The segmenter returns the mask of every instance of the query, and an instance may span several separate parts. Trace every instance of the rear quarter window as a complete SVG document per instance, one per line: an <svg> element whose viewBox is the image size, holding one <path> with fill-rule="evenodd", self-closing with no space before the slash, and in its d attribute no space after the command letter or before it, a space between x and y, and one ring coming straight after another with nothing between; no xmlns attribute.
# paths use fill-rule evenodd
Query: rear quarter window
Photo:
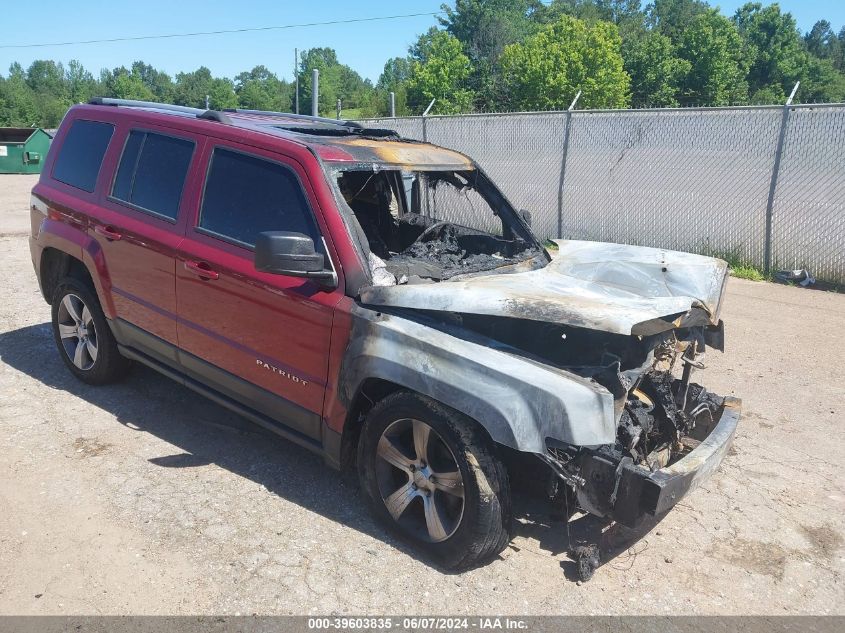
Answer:
<svg viewBox="0 0 845 633"><path fill-rule="evenodd" d="M104 156L114 131L114 126L107 123L84 120L75 120L72 124L61 145L53 169L52 175L54 179L87 192L93 192Z"/></svg>
<svg viewBox="0 0 845 633"><path fill-rule="evenodd" d="M185 182L195 145L193 141L150 132L132 130L128 136L123 152L113 186L111 196L141 210L172 220L176 219Z"/></svg>

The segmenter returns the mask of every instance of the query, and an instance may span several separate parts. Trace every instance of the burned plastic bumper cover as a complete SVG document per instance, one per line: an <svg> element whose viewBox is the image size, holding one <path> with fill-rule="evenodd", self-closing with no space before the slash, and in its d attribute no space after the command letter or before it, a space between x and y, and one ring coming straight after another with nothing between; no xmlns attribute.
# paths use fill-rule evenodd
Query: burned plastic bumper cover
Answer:
<svg viewBox="0 0 845 633"><path fill-rule="evenodd" d="M635 464L628 458L614 464L597 454L591 455L582 466L582 473L585 477L585 486L590 486L595 482L613 482L610 498L611 509L609 516L623 525L635 528L646 516L661 516L671 509L687 494L711 476L721 463L731 446L741 413L741 400L728 397L720 408L718 417L714 416L714 424L702 430L701 443L676 462L664 468L652 472L647 467Z"/></svg>

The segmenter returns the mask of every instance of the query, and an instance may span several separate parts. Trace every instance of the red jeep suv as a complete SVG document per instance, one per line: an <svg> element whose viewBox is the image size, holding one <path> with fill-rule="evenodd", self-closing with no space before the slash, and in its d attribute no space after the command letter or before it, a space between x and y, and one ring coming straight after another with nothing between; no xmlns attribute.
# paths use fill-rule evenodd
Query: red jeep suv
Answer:
<svg viewBox="0 0 845 633"><path fill-rule="evenodd" d="M356 465L365 495L380 518L448 566L465 567L491 559L507 545L512 519L508 464L522 453L540 469L535 486L571 513L578 509L630 525L666 511L717 467L730 445L739 416L739 401L715 395L689 380L707 346L723 349L724 331L719 316L727 269L724 261L644 247L561 240L553 259L530 231L530 213L516 211L478 165L463 154L350 122L270 112L205 110L128 100L100 99L71 108L61 124L32 197L32 259L44 298L51 305L54 337L62 360L77 378L93 385L121 379L133 362L145 364L258 424L321 455L334 466ZM584 566L586 576L598 564L593 556Z"/></svg>

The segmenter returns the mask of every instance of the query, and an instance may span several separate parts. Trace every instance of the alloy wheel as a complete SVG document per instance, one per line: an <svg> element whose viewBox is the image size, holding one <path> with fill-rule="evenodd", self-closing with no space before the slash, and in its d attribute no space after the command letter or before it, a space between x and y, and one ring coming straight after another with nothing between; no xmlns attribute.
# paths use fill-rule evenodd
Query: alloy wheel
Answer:
<svg viewBox="0 0 845 633"><path fill-rule="evenodd" d="M441 542L453 535L460 525L464 509L464 482L456 458L441 436L430 426L423 421L405 418L392 422L381 435L376 451L376 476L382 500L394 520L417 537L428 542Z"/></svg>
<svg viewBox="0 0 845 633"><path fill-rule="evenodd" d="M95 364L98 352L96 328L89 308L80 297L69 292L64 297L59 306L57 318L59 334L63 348L68 357L77 368L84 371L90 370Z"/></svg>

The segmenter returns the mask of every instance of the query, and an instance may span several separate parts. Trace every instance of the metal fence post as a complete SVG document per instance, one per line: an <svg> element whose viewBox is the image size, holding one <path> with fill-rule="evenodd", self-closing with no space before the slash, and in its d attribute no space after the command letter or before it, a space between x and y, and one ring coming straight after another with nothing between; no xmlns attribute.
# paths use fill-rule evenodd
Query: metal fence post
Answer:
<svg viewBox="0 0 845 633"><path fill-rule="evenodd" d="M566 112L566 117L564 141L561 163L559 184L558 197L558 208L557 239L563 238L563 200L565 176L571 125L572 112L581 95L581 91L579 90Z"/></svg>
<svg viewBox="0 0 845 633"><path fill-rule="evenodd" d="M423 142L427 141L427 132L426 119L436 100L437 99L432 99L428 106L422 114L423 136Z"/></svg>
<svg viewBox="0 0 845 633"><path fill-rule="evenodd" d="M312 96L311 94L312 101L312 116L316 117L319 116L319 69L312 69Z"/></svg>
<svg viewBox="0 0 845 633"><path fill-rule="evenodd" d="M773 207L785 138L790 109L794 97L800 84L799 80L795 85L784 106L780 130L770 184L767 202L765 224L764 263L764 272L767 276L771 271L772 249Z"/></svg>

